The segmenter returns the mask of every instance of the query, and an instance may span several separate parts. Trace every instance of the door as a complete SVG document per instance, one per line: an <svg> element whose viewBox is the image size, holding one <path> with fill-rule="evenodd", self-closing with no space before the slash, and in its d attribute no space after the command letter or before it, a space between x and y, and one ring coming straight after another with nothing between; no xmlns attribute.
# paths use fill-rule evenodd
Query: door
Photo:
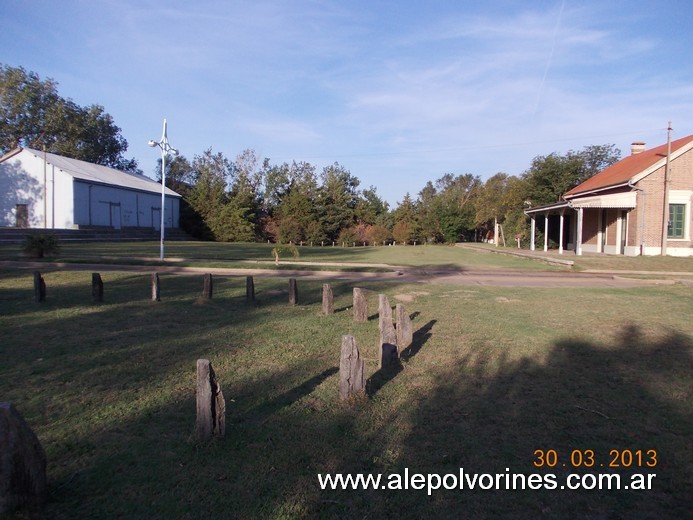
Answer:
<svg viewBox="0 0 693 520"><path fill-rule="evenodd" d="M21 228L28 228L29 224L28 205L26 204L16 204L16 227Z"/></svg>
<svg viewBox="0 0 693 520"><path fill-rule="evenodd" d="M110 215L111 227L120 231L121 227L121 207L119 203L110 203Z"/></svg>
<svg viewBox="0 0 693 520"><path fill-rule="evenodd" d="M152 208L152 226L156 231L160 231L161 227L161 213L160 208Z"/></svg>

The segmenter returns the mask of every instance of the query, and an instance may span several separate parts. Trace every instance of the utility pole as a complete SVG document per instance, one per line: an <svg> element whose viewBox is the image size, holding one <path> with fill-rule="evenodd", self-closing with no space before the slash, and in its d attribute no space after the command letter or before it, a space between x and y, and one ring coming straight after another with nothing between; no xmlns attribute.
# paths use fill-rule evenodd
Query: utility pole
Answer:
<svg viewBox="0 0 693 520"><path fill-rule="evenodd" d="M663 209L662 213L663 217L662 230L661 253L662 256L666 256L667 252L667 243L669 223L669 193L670 171L671 139L672 124L669 120L667 132L667 152L664 179L664 186Z"/></svg>

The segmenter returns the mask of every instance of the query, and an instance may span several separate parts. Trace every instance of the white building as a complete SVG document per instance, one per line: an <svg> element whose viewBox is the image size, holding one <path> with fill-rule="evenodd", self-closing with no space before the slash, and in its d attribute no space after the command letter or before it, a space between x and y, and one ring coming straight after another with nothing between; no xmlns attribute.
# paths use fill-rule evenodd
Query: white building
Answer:
<svg viewBox="0 0 693 520"><path fill-rule="evenodd" d="M161 184L141 175L129 173L107 167L26 148L18 148L0 157L0 227L13 227L59 229L67 229L91 226L100 226L118 229L126 227L161 229ZM165 196L165 227L179 228L180 196L166 187Z"/></svg>

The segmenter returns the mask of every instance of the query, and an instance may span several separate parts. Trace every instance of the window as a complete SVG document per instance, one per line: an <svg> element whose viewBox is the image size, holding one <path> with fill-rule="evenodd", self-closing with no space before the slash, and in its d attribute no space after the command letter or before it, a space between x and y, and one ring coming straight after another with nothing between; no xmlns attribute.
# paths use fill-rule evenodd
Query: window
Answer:
<svg viewBox="0 0 693 520"><path fill-rule="evenodd" d="M669 204L669 218L667 238L674 239L684 239L684 233L685 209L685 204Z"/></svg>

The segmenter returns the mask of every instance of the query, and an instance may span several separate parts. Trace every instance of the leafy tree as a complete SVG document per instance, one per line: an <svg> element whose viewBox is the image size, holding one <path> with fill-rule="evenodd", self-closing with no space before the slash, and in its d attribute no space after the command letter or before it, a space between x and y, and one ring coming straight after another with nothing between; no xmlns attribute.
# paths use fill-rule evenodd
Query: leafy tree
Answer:
<svg viewBox="0 0 693 520"><path fill-rule="evenodd" d="M431 242L457 242L464 236L470 234L474 228L474 210L472 202L481 185L480 179L470 174L460 175L447 174L436 181L435 186L429 181L420 193L417 206L422 237Z"/></svg>
<svg viewBox="0 0 693 520"><path fill-rule="evenodd" d="M64 99L57 93L57 83L51 79L41 80L36 73L27 71L21 67L0 66L0 153L4 153L18 146L45 147L46 151L118 169L140 173L135 159L126 159L123 154L127 151L128 144L110 115L99 105L81 107L70 99Z"/></svg>
<svg viewBox="0 0 693 520"><path fill-rule="evenodd" d="M587 146L581 152L569 151L564 155L553 153L546 156L535 157L529 169L522 175L527 182L527 196L533 205L550 204L559 201L563 194L595 174L618 161L620 157L620 151L613 145L600 145L596 146Z"/></svg>
<svg viewBox="0 0 693 520"><path fill-rule="evenodd" d="M380 244L391 239L392 234L386 227L381 225L376 224L374 225L369 225L366 230L366 240L371 244Z"/></svg>
<svg viewBox="0 0 693 520"><path fill-rule="evenodd" d="M278 243L282 243L286 244L291 242L296 243L300 242L303 238L303 229L301 225L297 220L290 216L279 218L277 229L277 234L276 238Z"/></svg>

